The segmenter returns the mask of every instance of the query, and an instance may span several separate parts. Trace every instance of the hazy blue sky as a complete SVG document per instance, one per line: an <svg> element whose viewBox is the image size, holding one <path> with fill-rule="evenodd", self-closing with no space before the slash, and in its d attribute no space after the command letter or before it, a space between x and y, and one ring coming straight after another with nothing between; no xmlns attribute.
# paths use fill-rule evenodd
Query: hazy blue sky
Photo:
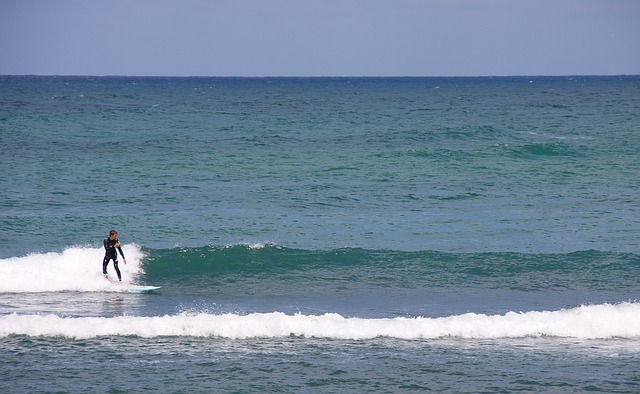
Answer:
<svg viewBox="0 0 640 394"><path fill-rule="evenodd" d="M246 0L0 0L0 74L270 76L367 76L538 75L610 74L640 74L640 0Z"/></svg>

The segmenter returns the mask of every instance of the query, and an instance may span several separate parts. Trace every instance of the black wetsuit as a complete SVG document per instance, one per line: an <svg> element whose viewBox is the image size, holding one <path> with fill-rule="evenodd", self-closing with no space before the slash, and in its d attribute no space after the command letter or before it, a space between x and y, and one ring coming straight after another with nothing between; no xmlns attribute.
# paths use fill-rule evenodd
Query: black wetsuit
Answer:
<svg viewBox="0 0 640 394"><path fill-rule="evenodd" d="M119 280L121 281L121 273L119 269L115 244L119 242L118 239L112 240L109 238L105 238L103 242L105 250L105 255L103 261L103 274L107 276L107 267L110 260L113 260L115 270L117 274ZM124 260L125 258L122 250L119 246L117 249L122 257Z"/></svg>

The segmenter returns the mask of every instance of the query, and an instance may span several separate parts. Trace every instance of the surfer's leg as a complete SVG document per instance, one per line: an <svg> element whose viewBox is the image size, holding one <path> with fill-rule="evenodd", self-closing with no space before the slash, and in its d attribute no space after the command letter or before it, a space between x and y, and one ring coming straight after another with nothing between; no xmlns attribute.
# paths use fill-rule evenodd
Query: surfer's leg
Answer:
<svg viewBox="0 0 640 394"><path fill-rule="evenodd" d="M121 273L118 266L118 262L117 257L113 259L115 271L116 271L119 281L121 281Z"/></svg>
<svg viewBox="0 0 640 394"><path fill-rule="evenodd" d="M103 275L107 276L107 268L110 258L106 256L105 256L103 260Z"/></svg>

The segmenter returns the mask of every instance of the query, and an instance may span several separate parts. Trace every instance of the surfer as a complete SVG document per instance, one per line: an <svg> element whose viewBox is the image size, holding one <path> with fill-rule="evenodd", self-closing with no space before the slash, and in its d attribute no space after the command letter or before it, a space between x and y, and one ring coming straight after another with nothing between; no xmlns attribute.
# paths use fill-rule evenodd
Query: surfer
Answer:
<svg viewBox="0 0 640 394"><path fill-rule="evenodd" d="M126 259L121 248L120 243L118 240L118 232L114 230L110 230L109 237L104 239L103 243L105 250L105 255L103 261L103 273L106 279L107 277L108 279L107 268L110 260L113 260L113 264L118 277L119 281L122 282L121 277L121 273L118 267L118 263L116 249L117 249L122 257L125 265L126 265Z"/></svg>

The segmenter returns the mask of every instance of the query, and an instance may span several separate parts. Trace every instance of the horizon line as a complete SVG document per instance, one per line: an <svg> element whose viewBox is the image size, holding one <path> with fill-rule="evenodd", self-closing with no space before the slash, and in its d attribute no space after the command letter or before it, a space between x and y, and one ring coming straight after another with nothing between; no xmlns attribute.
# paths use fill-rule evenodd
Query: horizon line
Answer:
<svg viewBox="0 0 640 394"><path fill-rule="evenodd" d="M83 77L106 78L112 77L131 78L232 78L250 78L254 79L263 78L345 78L508 78L561 77L629 77L640 76L640 74L516 74L494 75L151 75L133 74L129 75L125 74L0 74L0 77Z"/></svg>

